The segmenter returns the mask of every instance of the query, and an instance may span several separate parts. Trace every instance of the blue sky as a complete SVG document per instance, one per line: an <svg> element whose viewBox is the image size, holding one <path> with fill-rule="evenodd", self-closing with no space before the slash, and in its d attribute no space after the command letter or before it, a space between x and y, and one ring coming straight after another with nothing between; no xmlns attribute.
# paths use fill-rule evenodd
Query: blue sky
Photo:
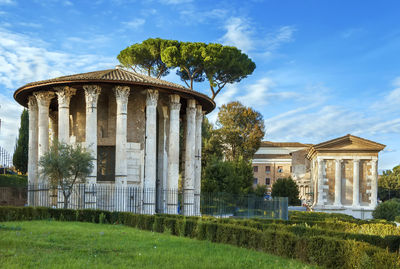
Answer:
<svg viewBox="0 0 400 269"><path fill-rule="evenodd" d="M116 57L121 49L150 37L157 37L187 41L217 42L236 46L249 55L257 65L255 72L242 82L226 87L216 100L218 106L233 100L238 100L262 113L266 124L266 140L317 143L350 133L388 145L380 155L379 169L388 169L400 163L400 21L398 17L399 1L338 1L300 0L286 1L273 0L235 1L201 1L181 0L137 1L122 0L106 1L76 1L40 0L34 1L0 0L0 96L1 100L0 115L2 122L0 134L0 145L13 152L21 108L11 97L15 89L28 82L63 75L115 67L117 63ZM210 94L206 83L196 83L195 90ZM173 72L164 79L181 83ZM208 116L215 121L217 110Z"/></svg>

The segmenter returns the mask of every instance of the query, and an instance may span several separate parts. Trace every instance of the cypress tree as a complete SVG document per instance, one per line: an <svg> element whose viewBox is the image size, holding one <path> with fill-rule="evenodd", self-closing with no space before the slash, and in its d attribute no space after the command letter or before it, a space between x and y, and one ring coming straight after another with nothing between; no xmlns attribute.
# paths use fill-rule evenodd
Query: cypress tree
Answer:
<svg viewBox="0 0 400 269"><path fill-rule="evenodd" d="M28 163L28 154L29 132L29 116L28 112L25 108L21 115L21 122L19 130L19 134L18 138L16 142L16 145L13 157L13 163L16 169L22 173L26 175Z"/></svg>

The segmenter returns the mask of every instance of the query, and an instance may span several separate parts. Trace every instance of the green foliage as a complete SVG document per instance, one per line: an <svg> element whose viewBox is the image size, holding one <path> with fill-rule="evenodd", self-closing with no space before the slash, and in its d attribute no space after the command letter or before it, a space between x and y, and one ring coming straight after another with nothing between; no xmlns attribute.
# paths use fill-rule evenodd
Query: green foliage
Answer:
<svg viewBox="0 0 400 269"><path fill-rule="evenodd" d="M149 75L159 78L168 74L171 68L177 68L177 74L191 90L194 82L203 82L206 78L209 83L213 100L223 88L227 84L238 82L252 73L256 67L254 62L245 54L235 47L212 43L208 44L200 42L183 42L172 40L166 40L158 38L149 38L141 43L137 43L130 46L120 52L117 58L122 65L136 71L145 72Z"/></svg>
<svg viewBox="0 0 400 269"><path fill-rule="evenodd" d="M210 87L212 94L212 99L214 99L225 85L239 82L244 78L251 74L255 70L256 66L254 62L245 54L235 47L228 46L224 46L220 44L209 43L203 50L202 55L204 63L204 71L208 81L209 81Z"/></svg>
<svg viewBox="0 0 400 269"><path fill-rule="evenodd" d="M389 170L383 171L383 175L378 179L378 186L379 186L381 190L380 194L383 194L385 190L387 193L388 199L394 198L395 197L391 197L393 192L397 193L398 192L395 192L400 190L400 165L397 166L396 166L391 170ZM382 199L387 197L380 197Z"/></svg>
<svg viewBox="0 0 400 269"><path fill-rule="evenodd" d="M157 78L168 75L170 69L161 59L161 53L166 47L178 45L178 41L170 40L166 40L158 38L149 38L141 43L137 43L130 46L120 52L117 58L122 65L128 68L130 68L136 72L144 72L150 76L152 75Z"/></svg>
<svg viewBox="0 0 400 269"><path fill-rule="evenodd" d="M1 173L0 178L0 187L27 187L28 183L27 180L27 176L15 175L2 175Z"/></svg>
<svg viewBox="0 0 400 269"><path fill-rule="evenodd" d="M246 220L203 218L190 218L179 216L158 215L154 216L144 215L137 215L127 212L111 212L96 210L72 210L68 209L0 207L0 221L43 219L48 219L72 221L100 222L100 215L104 215L105 220L109 223L116 223L147 230L160 231L170 231L175 235L187 236L203 240L234 245L241 247L259 250L286 257L295 258L305 262L329 268L398 268L400 260L398 254L382 249L389 244L378 247L371 245L376 243L371 239L375 238L379 242L392 242L388 250L399 251L395 246L399 241L398 237L380 240L375 237L369 237L371 244L360 242L360 238L341 238L339 231L328 231L324 234L320 229L310 229L306 227L294 227L290 225L276 224L263 220Z"/></svg>
<svg viewBox="0 0 400 269"><path fill-rule="evenodd" d="M56 142L50 147L49 151L44 154L39 161L39 165L41 168L42 175L48 178L51 185L56 186L60 186L64 197L64 208L68 208L68 201L75 183L79 181L84 182L86 178L91 172L93 169L93 164L92 162L94 159L89 152L82 148L79 144L75 146Z"/></svg>
<svg viewBox="0 0 400 269"><path fill-rule="evenodd" d="M260 147L261 141L265 134L265 128L262 115L258 112L249 107L244 106L239 102L235 101L221 106L218 114L218 118L216 123L217 127L215 134L219 139L224 155L227 159L232 160L242 157L246 160L251 160L254 154L258 149Z"/></svg>
<svg viewBox="0 0 400 269"><path fill-rule="evenodd" d="M263 197L264 197L267 191L267 186L265 185L257 185L256 190L255 188L254 193L256 196Z"/></svg>
<svg viewBox="0 0 400 269"><path fill-rule="evenodd" d="M378 205L373 212L373 217L376 219L384 219L390 221L394 221L396 216L400 216L400 200L396 199L392 199L387 201L386 201Z"/></svg>
<svg viewBox="0 0 400 269"><path fill-rule="evenodd" d="M244 194L248 193L251 189L253 177L252 167L250 162L246 161L241 158L233 161L223 161L219 159L215 156L211 156L210 160L208 161L206 165L203 169L202 184L202 191L210 193L219 192L224 192L232 194Z"/></svg>
<svg viewBox="0 0 400 269"><path fill-rule="evenodd" d="M174 46L170 46L162 51L161 56L162 61L170 68L179 68L177 74L186 84L190 89L193 89L193 82L201 82L205 80L204 73L204 59L202 53L206 46L206 43L196 42L181 42Z"/></svg>
<svg viewBox="0 0 400 269"><path fill-rule="evenodd" d="M13 163L16 169L22 173L22 174L26 174L27 173L28 165L28 154L29 132L29 116L28 112L25 108L21 114L21 118L19 131L19 135L17 140L15 149L13 157Z"/></svg>
<svg viewBox="0 0 400 269"><path fill-rule="evenodd" d="M288 178L284 178L276 180L272 187L272 191L271 195L274 197L288 197L289 206L290 205L300 205L301 203L300 199L298 198L299 196L299 192L298 187L295 181L290 177Z"/></svg>

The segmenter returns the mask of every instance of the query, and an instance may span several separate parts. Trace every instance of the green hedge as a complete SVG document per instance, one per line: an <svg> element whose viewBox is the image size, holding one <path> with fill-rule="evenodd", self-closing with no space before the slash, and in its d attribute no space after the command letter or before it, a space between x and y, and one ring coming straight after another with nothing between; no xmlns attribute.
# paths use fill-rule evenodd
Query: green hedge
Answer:
<svg viewBox="0 0 400 269"><path fill-rule="evenodd" d="M8 175L0 174L0 187L28 187L27 176L17 175Z"/></svg>
<svg viewBox="0 0 400 269"><path fill-rule="evenodd" d="M81 221L99 223L109 223L122 224L140 229L158 232L166 232L180 236L184 236L258 250L286 257L295 258L305 262L331 268L399 268L400 262L398 255L366 243L323 236L298 236L302 233L300 228L296 228L299 235L295 235L296 231L284 231L277 229L285 225L275 224L275 229L269 229L261 230L257 228L242 225L237 221L222 220L209 218L193 218L165 215L139 215L126 212L110 212L98 210L80 210L22 207L0 207L0 221L50 219L68 221ZM258 222L253 220L246 224Z"/></svg>

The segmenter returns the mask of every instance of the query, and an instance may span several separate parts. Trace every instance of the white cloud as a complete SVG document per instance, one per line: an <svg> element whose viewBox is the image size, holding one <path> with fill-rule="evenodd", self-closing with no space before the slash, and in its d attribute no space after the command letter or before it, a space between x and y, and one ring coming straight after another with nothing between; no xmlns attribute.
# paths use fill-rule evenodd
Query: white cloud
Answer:
<svg viewBox="0 0 400 269"><path fill-rule="evenodd" d="M230 17L224 26L226 32L220 40L223 44L237 47L247 53L256 54L264 56L270 56L282 45L293 41L294 39L293 35L296 31L295 27L290 25L282 26L276 30L263 34L261 30L255 30L255 26L251 24L249 20L237 17Z"/></svg>
<svg viewBox="0 0 400 269"><path fill-rule="evenodd" d="M2 100L0 110L0 117L2 124L0 135L0 146L4 146L11 153L13 152L18 131L19 119L22 107L15 102L11 97L15 89L29 82L70 74L84 72L113 67L117 61L112 57L104 57L92 54L77 55L58 51L53 51L46 48L48 44L42 40L31 38L27 35L11 32L5 29L0 28L0 100Z"/></svg>
<svg viewBox="0 0 400 269"><path fill-rule="evenodd" d="M16 1L14 0L0 0L0 5L12 5L16 4Z"/></svg>
<svg viewBox="0 0 400 269"><path fill-rule="evenodd" d="M236 47L246 52L251 51L254 47L252 36L253 34L251 30L250 23L244 19L236 17L231 17L227 22L224 27L226 31L225 35L221 38L221 42L226 45L231 45Z"/></svg>
<svg viewBox="0 0 400 269"><path fill-rule="evenodd" d="M266 47L268 51L274 50L280 47L282 44L287 43L293 41L293 35L296 30L297 29L293 26L283 26L273 33L268 34L266 40Z"/></svg>
<svg viewBox="0 0 400 269"><path fill-rule="evenodd" d="M145 19L140 18L136 18L130 21L126 22L123 23L123 24L130 28L135 29L136 29L144 25L145 23Z"/></svg>
<svg viewBox="0 0 400 269"><path fill-rule="evenodd" d="M193 0L160 0L160 3L170 5L177 5L193 2Z"/></svg>

